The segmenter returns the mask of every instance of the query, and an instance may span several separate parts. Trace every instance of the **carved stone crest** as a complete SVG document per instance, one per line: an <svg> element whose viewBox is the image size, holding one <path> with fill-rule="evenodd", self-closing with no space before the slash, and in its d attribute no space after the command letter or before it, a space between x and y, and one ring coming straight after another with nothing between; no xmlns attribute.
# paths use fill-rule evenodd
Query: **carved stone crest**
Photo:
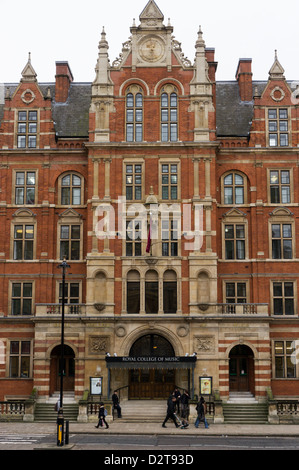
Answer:
<svg viewBox="0 0 299 470"><path fill-rule="evenodd" d="M110 342L108 336L91 336L89 339L89 353L92 354L105 354L109 349Z"/></svg>
<svg viewBox="0 0 299 470"><path fill-rule="evenodd" d="M199 336L194 338L194 345L195 351L199 354L214 354L215 352L215 337L213 336Z"/></svg>

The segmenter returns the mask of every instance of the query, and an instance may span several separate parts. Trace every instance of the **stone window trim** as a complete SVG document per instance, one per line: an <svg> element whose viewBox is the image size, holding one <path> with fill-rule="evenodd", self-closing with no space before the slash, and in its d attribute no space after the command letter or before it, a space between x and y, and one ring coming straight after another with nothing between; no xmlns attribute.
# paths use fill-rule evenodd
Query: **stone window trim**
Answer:
<svg viewBox="0 0 299 470"><path fill-rule="evenodd" d="M40 124L40 110L37 108L29 108L19 108L15 109L15 124L14 141L14 145L15 149L34 150L39 148ZM30 135L35 137L35 146L28 145L28 138ZM18 142L18 137L21 136L25 137L25 145L20 146ZM36 118L33 122L29 118L29 113L36 113ZM29 128L31 123L36 123L36 127L33 132L30 132L31 129ZM20 120L20 113L26 113L26 118L24 121ZM26 126L26 128L22 129L22 132L20 132L20 125Z"/></svg>
<svg viewBox="0 0 299 470"><path fill-rule="evenodd" d="M141 167L141 184L137 186L141 186L141 199L135 199L135 189L136 185L134 180L131 185L133 193L133 199L126 199L127 203L131 204L134 202L140 203L144 201L145 195L145 162L144 158L123 158L123 177L122 182L123 186L122 190L122 194L126 197L127 191L127 166L132 166L133 170L132 175L134 179L136 175L135 169L136 165Z"/></svg>
<svg viewBox="0 0 299 470"><path fill-rule="evenodd" d="M246 214L238 209L232 209L223 215L221 224L222 226L222 260L229 262L234 262L238 261L243 262L249 259L249 239L248 222ZM236 226L244 226L244 238L241 239L245 241L245 256L242 260L235 257L232 259L226 259L226 239L225 234L226 226L234 226L234 234L236 234ZM234 245L234 251L236 254L236 247ZM235 244L236 245L236 237L234 238Z"/></svg>
<svg viewBox="0 0 299 470"><path fill-rule="evenodd" d="M235 288L235 296L234 296L236 301L240 298L244 298L246 301L241 303L250 303L250 283L249 279L243 278L245 279L239 278L241 279L226 279L222 281L223 295L223 303L226 304L231 302L227 302L227 299L233 297L227 297L227 284L234 284ZM238 295L238 284L245 284L245 287L246 291L245 296L241 295Z"/></svg>
<svg viewBox="0 0 299 470"><path fill-rule="evenodd" d="M269 107L265 109L266 123L266 145L270 148L282 148L291 146L291 115L290 108L286 106L274 107Z"/></svg>
<svg viewBox="0 0 299 470"><path fill-rule="evenodd" d="M167 315L164 311L164 288L167 283L173 281L168 279L169 272L171 272L175 277L177 297L177 311L168 315L174 315L181 314L181 279L178 270L173 267L164 266L164 269L146 268L137 268L134 265L125 271L123 281L123 308L122 313L124 314L131 315L135 313L139 315ZM153 273L155 277L153 281L157 282L158 308L156 313L146 313L145 297L146 295L146 282L150 282ZM134 282L139 284L140 302L139 301L140 308L139 312L129 313L127 311L127 284L130 282ZM132 273L136 273L134 277L130 279Z"/></svg>
<svg viewBox="0 0 299 470"><path fill-rule="evenodd" d="M65 303L68 304L68 300L70 299L70 285L73 284L77 284L79 288L79 302L77 303L81 304L82 302L82 288L83 288L82 284L82 280L79 280L75 278L74 279L65 281L66 287L67 293L68 291L68 296L65 300ZM60 293L61 293L60 289L60 285L62 285L62 279L58 279L56 280L55 291L55 295L56 303L59 304L60 302Z"/></svg>
<svg viewBox="0 0 299 470"><path fill-rule="evenodd" d="M161 157L159 160L159 189L158 198L161 203L165 203L172 204L170 203L180 202L181 198L181 162L179 158L175 158L170 156L171 157ZM177 169L176 171L177 181L176 185L177 191L177 198L172 200L171 196L171 190L169 190L168 199L163 199L162 188L163 184L163 180L162 178L163 174L162 170L164 165L169 165L169 172L168 174L171 178L171 165L176 165ZM169 189L171 185L171 181L169 181Z"/></svg>
<svg viewBox="0 0 299 470"><path fill-rule="evenodd" d="M58 206L65 207L69 207L76 206L74 207L84 206L84 191L85 193L84 177L79 173L75 171L67 171L60 175L59 174L58 183ZM70 188L70 192L73 188L80 188L80 204L73 204L73 199L71 195L70 198L71 196L70 203L68 204L63 204L62 197L62 187L63 189L62 181L66 176L70 176L70 186L65 186ZM72 181L73 174L76 177L80 178L81 182L80 186L73 186Z"/></svg>
<svg viewBox="0 0 299 470"><path fill-rule="evenodd" d="M30 262L31 260L24 260L24 256L21 260L14 260L14 252L15 230L15 226L23 226L23 230L27 226L33 226L33 255L32 260L36 259L37 241L37 224L36 215L30 210L26 208L23 208L18 210L13 214L13 218L11 222L10 248L10 259L16 262Z"/></svg>
<svg viewBox="0 0 299 470"><path fill-rule="evenodd" d="M39 174L38 169L34 168L30 169L26 168L14 168L12 171L12 196L11 194L12 205L17 205L18 207L23 206L27 206L31 207L38 203L38 178ZM25 202L25 196L27 188L33 187L35 191L34 198L34 204L29 204ZM24 204L17 204L17 200L16 195L17 188L24 188ZM17 173L24 173L24 184L18 184L17 177ZM28 177L30 173L35 173L35 181L34 185L29 184Z"/></svg>
<svg viewBox="0 0 299 470"><path fill-rule="evenodd" d="M293 168L280 168L275 167L267 169L267 199L269 202L269 204L277 206L278 205L292 204L294 200ZM271 202L271 187L278 186L279 196L279 202ZM289 190L289 202L283 202L283 198L282 191L283 187L287 187ZM289 182L284 184L283 180L283 172L289 172ZM271 177L276 171L278 175L278 180L276 185L271 179Z"/></svg>
<svg viewBox="0 0 299 470"><path fill-rule="evenodd" d="M268 229L269 259L282 262L287 262L291 259L296 259L296 242L295 225L294 214L288 209L284 207L278 207L271 212L268 221ZM292 258L284 258L282 252L282 257L277 259L273 258L273 254L272 241L273 240L272 233L272 225L280 225L281 235L280 239L282 240L287 239L291 240L292 244ZM283 228L283 225L291 225L291 237L284 237L282 232Z"/></svg>
<svg viewBox="0 0 299 470"><path fill-rule="evenodd" d="M161 142L179 142L179 96L177 88L173 84L169 83L162 86L160 90L160 127L160 136Z"/></svg>
<svg viewBox="0 0 299 470"><path fill-rule="evenodd" d="M299 379L299 368L297 364L295 359L291 361L292 352L298 338L280 338L278 337L272 340L272 374L273 380L290 380ZM295 353L296 355L296 348Z"/></svg>
<svg viewBox="0 0 299 470"><path fill-rule="evenodd" d="M72 209L68 209L59 215L59 219L57 225L57 251L56 256L58 261L61 261L60 243L61 239L61 226L80 226L80 237L79 260L72 260L68 259L68 261L72 262L78 262L83 260L83 224L82 215L76 211Z"/></svg>
<svg viewBox="0 0 299 470"><path fill-rule="evenodd" d="M279 318L283 317L292 318L298 316L297 299L297 280L292 278L288 279L282 279L278 278L280 279L271 280L270 285L270 297L271 301L270 305L271 311L271 315L275 316L275 318ZM274 304L275 300L280 298L282 302L282 308L283 310L281 314L275 314L275 308ZM286 311L287 308L286 303L287 299L292 301L292 306L294 313L292 314L287 314ZM287 284L292 284L292 295L288 295L285 289ZM281 284L282 292L280 296L275 291L275 284L277 285Z"/></svg>
<svg viewBox="0 0 299 470"><path fill-rule="evenodd" d="M35 309L35 290L36 288L35 281L30 279L31 278L26 279L19 277L21 278L11 279L9 281L8 302L8 314L9 316L18 317L24 317L23 313L19 315L15 315L11 312L13 312L12 301L13 303L13 285L16 284L21 284L21 295L20 298L22 303L24 298L23 295L23 290L24 284L31 284L31 297L27 298L32 300L31 301L31 316L34 315ZM30 315L25 315L25 319L26 318Z"/></svg>
<svg viewBox="0 0 299 470"><path fill-rule="evenodd" d="M221 204L226 206L230 205L231 206L237 206L244 205L248 203L248 180L247 176L243 172L236 170L230 170L226 172L221 176ZM232 203L225 203L225 189L230 187L232 188L232 199L233 199ZM237 188L243 188L243 203L236 202L236 194ZM229 186L225 184L225 179L230 175L232 175L232 182ZM238 181L236 181L236 176L240 176L243 180L243 184L238 184Z"/></svg>
<svg viewBox="0 0 299 470"><path fill-rule="evenodd" d="M12 359L18 357L18 377L14 377L16 378L25 380L33 378L33 342L32 338L25 338L14 337L7 340L6 353L6 369L5 374L6 378L12 377L11 373ZM29 358L29 367L28 374L22 369L21 358L23 357ZM29 343L30 352L22 352L22 343ZM19 345L18 352L14 352L13 347L13 343L18 343ZM24 375L22 377L22 370Z"/></svg>
<svg viewBox="0 0 299 470"><path fill-rule="evenodd" d="M144 142L144 93L143 88L139 85L134 83L127 88L125 94L125 141L134 143L137 142Z"/></svg>

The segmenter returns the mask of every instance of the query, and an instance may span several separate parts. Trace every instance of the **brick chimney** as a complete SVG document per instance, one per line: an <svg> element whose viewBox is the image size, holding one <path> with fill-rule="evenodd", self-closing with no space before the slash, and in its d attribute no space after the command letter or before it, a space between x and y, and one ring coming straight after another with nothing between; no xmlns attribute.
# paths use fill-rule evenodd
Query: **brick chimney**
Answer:
<svg viewBox="0 0 299 470"><path fill-rule="evenodd" d="M239 85L239 92L241 101L252 101L253 97L252 84L252 71L251 69L252 59L239 59L236 75L236 79Z"/></svg>
<svg viewBox="0 0 299 470"><path fill-rule="evenodd" d="M73 80L73 76L67 61L62 62L56 62L56 73L55 80L56 78L55 89L55 101L63 103L67 101L70 85Z"/></svg>

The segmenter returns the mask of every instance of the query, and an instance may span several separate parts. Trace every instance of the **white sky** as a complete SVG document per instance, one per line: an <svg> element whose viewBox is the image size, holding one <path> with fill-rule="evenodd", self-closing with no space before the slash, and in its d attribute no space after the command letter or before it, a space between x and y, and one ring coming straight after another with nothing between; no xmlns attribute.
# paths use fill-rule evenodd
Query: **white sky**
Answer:
<svg viewBox="0 0 299 470"><path fill-rule="evenodd" d="M68 61L76 82L92 82L96 76L94 70L97 60L98 48L102 27L105 26L109 48L110 63L121 53L122 45L130 36L130 29L134 18L139 26L139 16L148 0L1 0L0 53L1 57L0 82L19 82L24 67L31 51L31 60L39 82L55 82L55 61ZM198 29L201 25L206 46L215 48L215 60L218 61L217 80L234 80L239 58L252 58L253 80L268 80L268 72L274 62L274 50L278 49L278 59L284 68L287 80L299 80L299 0L289 0L285 3L280 0L214 0L210 2L202 0L155 0L164 15L164 25L168 23L169 17L174 30L174 37L182 43L182 51L193 63Z"/></svg>

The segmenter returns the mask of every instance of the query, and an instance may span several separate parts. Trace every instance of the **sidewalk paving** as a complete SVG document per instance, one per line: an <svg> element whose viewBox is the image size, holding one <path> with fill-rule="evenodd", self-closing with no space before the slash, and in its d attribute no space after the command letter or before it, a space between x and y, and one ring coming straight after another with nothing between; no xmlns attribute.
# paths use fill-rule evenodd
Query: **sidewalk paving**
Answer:
<svg viewBox="0 0 299 470"><path fill-rule="evenodd" d="M117 420L109 424L109 429L102 428L96 429L94 423L85 423L69 422L69 434L83 434L142 435L178 435L183 433L184 435L227 436L262 436L299 437L299 425L295 424L279 424L281 425L261 424L254 425L246 424L242 425L238 424L211 424L207 430L202 424L197 430L192 423L187 429L176 428L172 422L166 423L167 428L162 428L162 419L160 423L128 423ZM17 422L0 422L0 434L10 433L11 434L23 434L27 435L40 434L56 434L57 430L57 423L45 423L35 422L31 423Z"/></svg>

